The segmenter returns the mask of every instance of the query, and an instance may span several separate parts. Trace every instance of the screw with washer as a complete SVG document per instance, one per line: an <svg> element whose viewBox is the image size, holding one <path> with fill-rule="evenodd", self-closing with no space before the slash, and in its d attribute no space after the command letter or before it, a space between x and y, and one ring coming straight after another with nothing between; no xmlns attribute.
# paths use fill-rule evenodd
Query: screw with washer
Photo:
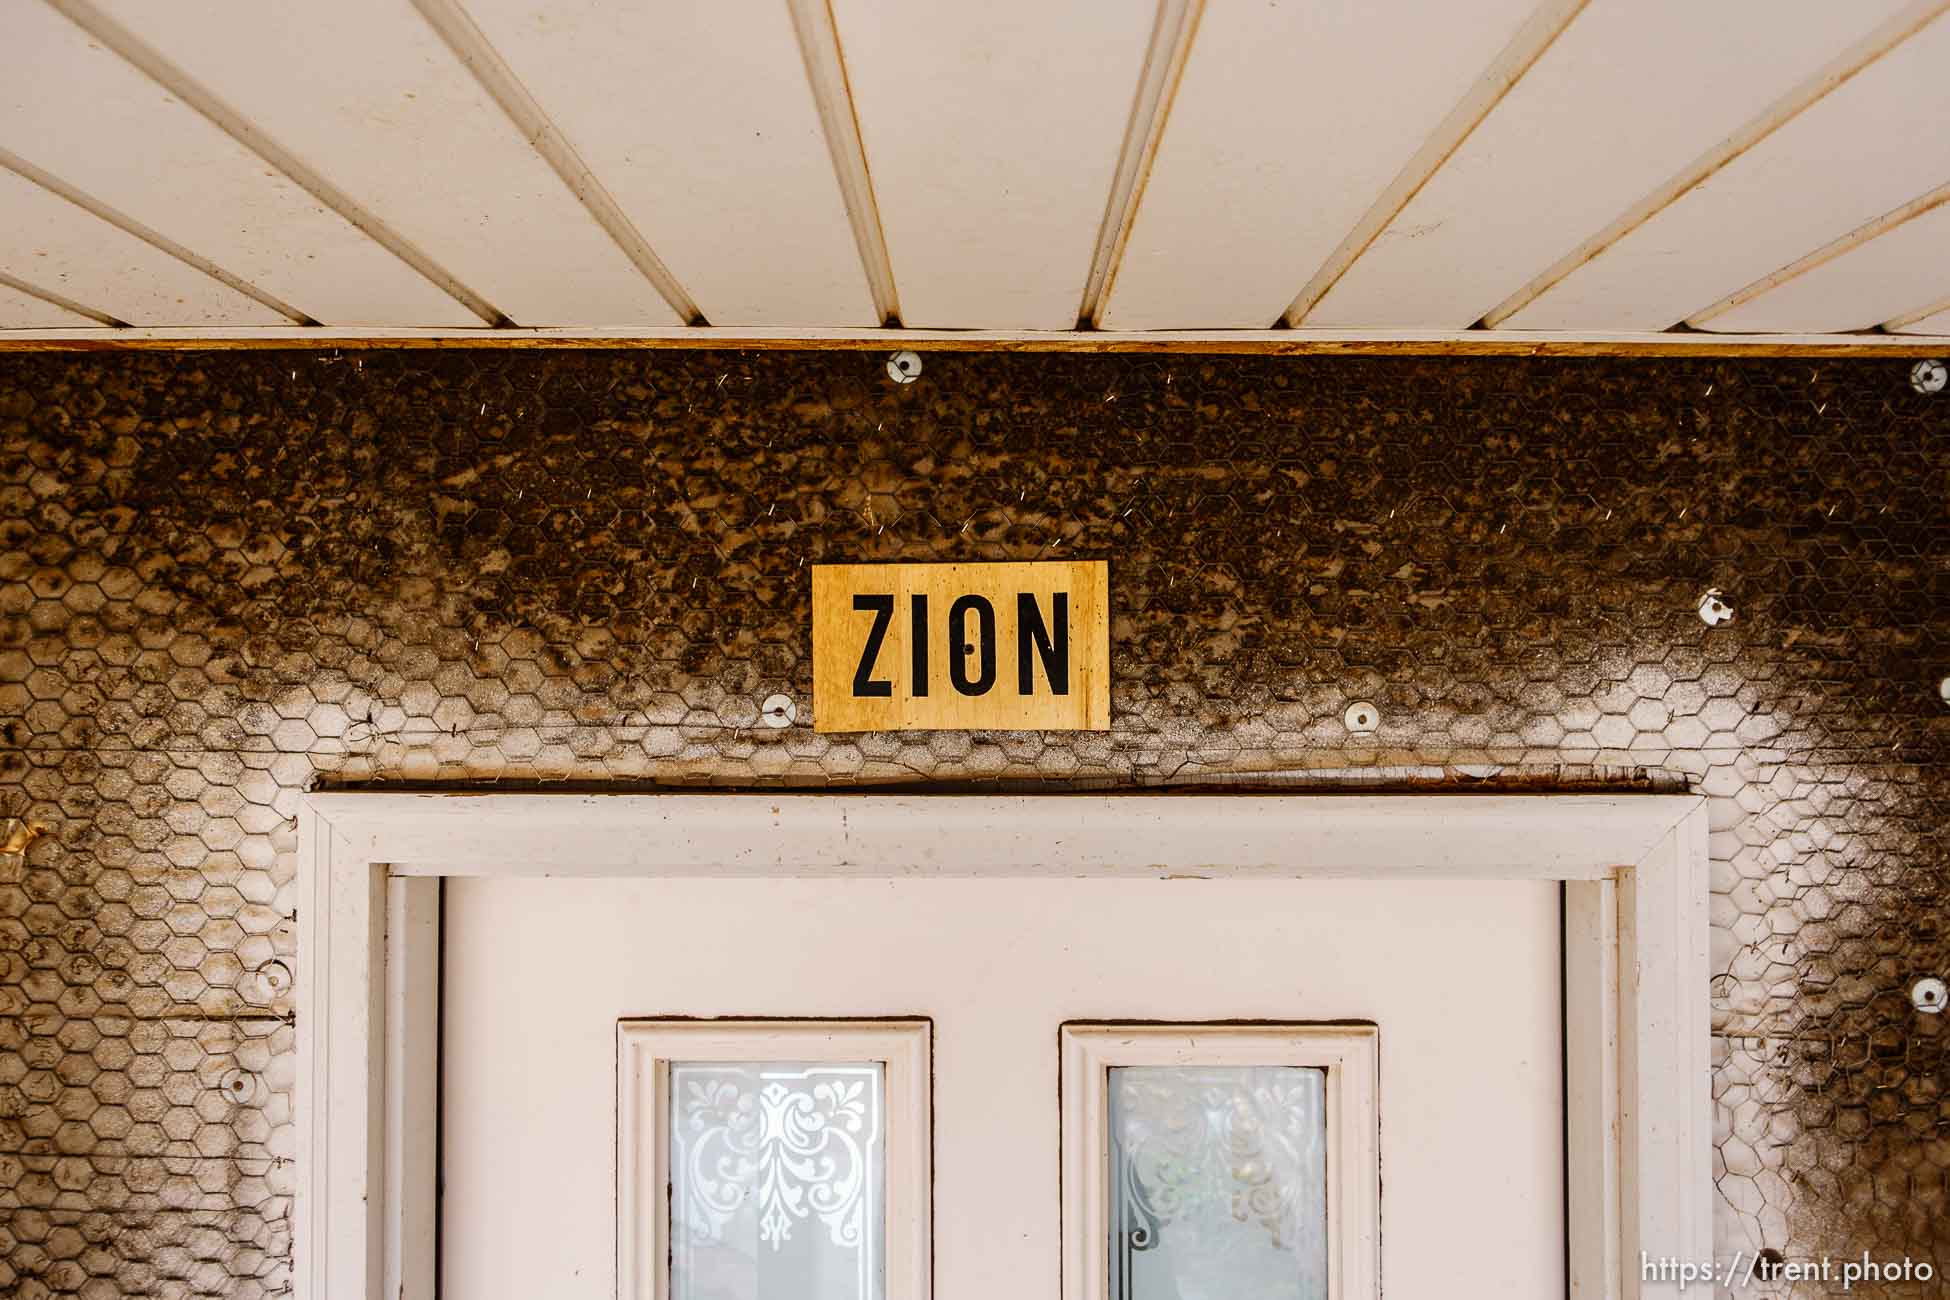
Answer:
<svg viewBox="0 0 1950 1300"><path fill-rule="evenodd" d="M792 725L796 719L796 705L789 696L775 693L767 697L761 704L761 720L766 726L774 728L784 728Z"/></svg>
<svg viewBox="0 0 1950 1300"><path fill-rule="evenodd" d="M246 1000L261 1005L268 1005L292 987L292 972L282 961L273 959L256 968L238 988Z"/></svg>
<svg viewBox="0 0 1950 1300"><path fill-rule="evenodd" d="M1723 600L1721 589L1716 587L1708 590L1700 599L1697 609L1701 621L1710 627L1732 620L1734 616L1733 608Z"/></svg>

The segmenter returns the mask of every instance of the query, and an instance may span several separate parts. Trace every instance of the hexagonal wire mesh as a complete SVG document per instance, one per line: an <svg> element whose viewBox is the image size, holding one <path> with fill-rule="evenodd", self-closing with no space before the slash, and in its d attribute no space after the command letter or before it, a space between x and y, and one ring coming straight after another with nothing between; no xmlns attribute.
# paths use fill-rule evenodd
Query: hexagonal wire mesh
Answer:
<svg viewBox="0 0 1950 1300"><path fill-rule="evenodd" d="M293 807L307 782L940 783L1082 787L1184 783L1552 788L1691 785L1712 796L1718 1208L1718 1248L1950 1259L1945 1030L1907 1002L1912 978L1950 972L1943 917L1950 607L1950 404L1913 392L1903 363L1318 360L931 355L922 382L896 387L866 354L447 353L14 356L0 361L0 941L0 1289L15 1295L265 1295L289 1288ZM1098 555L1112 560L1115 722L1109 734L815 735L810 728L807 564L836 559L1023 559ZM776 691L798 701L795 726L764 726L759 703ZM1735 618L1709 627L1696 606L1719 587ZM1345 721L1358 700L1378 706L1372 731Z"/></svg>

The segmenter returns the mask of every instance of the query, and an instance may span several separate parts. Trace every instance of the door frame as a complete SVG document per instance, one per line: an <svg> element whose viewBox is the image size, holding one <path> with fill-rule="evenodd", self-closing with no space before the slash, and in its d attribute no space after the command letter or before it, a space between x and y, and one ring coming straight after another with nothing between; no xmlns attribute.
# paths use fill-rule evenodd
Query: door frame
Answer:
<svg viewBox="0 0 1950 1300"><path fill-rule="evenodd" d="M299 807L295 1283L299 1300L432 1300L435 1255L438 1085L439 879L446 876L990 877L1555 879L1565 882L1566 1125L1568 1264L1572 1300L1622 1300L1651 1292L1640 1280L1639 1252L1691 1261L1713 1259L1707 813L1700 795L1278 794L951 795L846 793L500 794L343 791L309 793Z"/></svg>

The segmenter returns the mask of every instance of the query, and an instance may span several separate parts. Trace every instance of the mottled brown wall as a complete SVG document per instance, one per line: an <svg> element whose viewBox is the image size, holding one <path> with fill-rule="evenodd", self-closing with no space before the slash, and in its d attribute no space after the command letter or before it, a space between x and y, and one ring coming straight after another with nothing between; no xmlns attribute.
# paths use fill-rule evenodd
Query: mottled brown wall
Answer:
<svg viewBox="0 0 1950 1300"><path fill-rule="evenodd" d="M1160 359L931 354L920 383L897 388L865 354L459 353L0 357L0 816L12 817L0 862L0 1295L261 1295L288 1287L292 1059L288 980L296 796L309 783L556 781L730 785L1005 781L1088 787L1193 782L1691 785L1713 796L1716 1062L1720 1249L1907 1254L1950 1263L1950 1108L1944 1025L1909 1008L1910 980L1950 969L1943 928L1950 715L1937 684L1950 670L1950 399L1917 396L1897 363ZM1112 560L1115 727L1107 734L817 737L810 731L807 564L825 559L1075 557ZM799 726L761 726L757 703L774 690L799 697ZM1349 736L1342 710L1365 697L1384 713L1378 736ZM1709 630L1694 605L1717 585L1738 617Z"/></svg>

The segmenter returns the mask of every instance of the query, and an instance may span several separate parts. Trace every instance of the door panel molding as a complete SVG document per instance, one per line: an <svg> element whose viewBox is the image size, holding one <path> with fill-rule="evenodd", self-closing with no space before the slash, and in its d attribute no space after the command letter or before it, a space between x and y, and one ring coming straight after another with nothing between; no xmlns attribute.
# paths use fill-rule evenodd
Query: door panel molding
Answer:
<svg viewBox="0 0 1950 1300"><path fill-rule="evenodd" d="M1696 795L1341 795L891 796L867 794L453 795L375 792L311 793L300 807L296 1283L301 1300L357 1296L431 1300L435 1174L431 1143L437 1098L426 1082L437 1059L437 982L423 977L438 930L425 923L443 875L1364 877L1567 880L1566 972L1571 1274L1573 1300L1616 1300L1658 1292L1639 1280L1638 1251L1693 1260L1711 1258L1711 1131L1706 803Z"/></svg>
<svg viewBox="0 0 1950 1300"><path fill-rule="evenodd" d="M1380 1289L1379 1047L1375 1025L1123 1024L1072 1023L1062 1026L1062 1114L1063 1300L1113 1300L1105 1250L1111 1225L1108 1071L1115 1067L1224 1065L1297 1066L1319 1069L1325 1073L1327 1274L1329 1300L1378 1300Z"/></svg>
<svg viewBox="0 0 1950 1300"><path fill-rule="evenodd" d="M626 1020L618 1023L618 1145L617 1149L618 1297L622 1300L671 1300L672 1241L668 1230L672 1176L671 1137L664 1123L671 1100L670 1066L680 1061L749 1062L784 1060L830 1063L877 1061L885 1067L886 1166L885 1171L885 1294L888 1300L925 1300L930 1286L931 1023L925 1018L891 1020Z"/></svg>

